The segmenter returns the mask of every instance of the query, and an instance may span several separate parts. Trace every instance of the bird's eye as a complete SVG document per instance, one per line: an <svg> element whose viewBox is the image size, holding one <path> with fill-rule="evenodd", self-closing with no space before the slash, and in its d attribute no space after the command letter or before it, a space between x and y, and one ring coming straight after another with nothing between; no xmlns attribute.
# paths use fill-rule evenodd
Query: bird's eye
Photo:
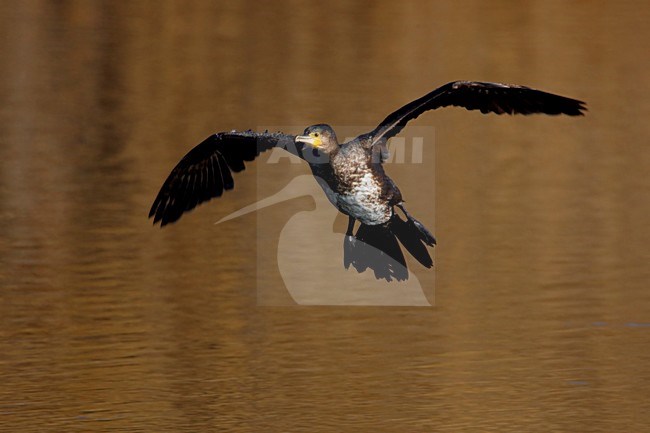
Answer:
<svg viewBox="0 0 650 433"><path fill-rule="evenodd" d="M314 134L314 137L318 137L319 135L318 131L317 133L316 131Z"/></svg>

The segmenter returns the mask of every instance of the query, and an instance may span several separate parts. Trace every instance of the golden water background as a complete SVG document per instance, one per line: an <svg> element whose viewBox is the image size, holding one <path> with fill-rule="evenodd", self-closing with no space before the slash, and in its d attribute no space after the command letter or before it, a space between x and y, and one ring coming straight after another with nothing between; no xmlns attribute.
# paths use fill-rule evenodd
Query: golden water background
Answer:
<svg viewBox="0 0 650 433"><path fill-rule="evenodd" d="M650 175L650 56L650 9L646 2L497 1L385 2L0 1L0 432L140 431L336 432L643 432L650 423ZM395 108L456 78L520 83L588 101L589 113L585 118L499 117L451 109L423 115L412 125L435 128L435 146L424 150L423 164L392 164L387 169L405 194L410 210L434 230L439 241L433 271L409 263L428 288L435 283L434 308L257 306L256 216L249 215L217 227L211 223L257 199L256 164L236 178L237 191L184 217L179 224L160 231L145 217L158 188L179 157L212 132L269 125L295 125L294 134L307 124L374 125ZM310 209L310 200L302 198L261 210L258 217L282 224L296 212ZM263 185L277 191L308 168L284 163ZM281 276L270 273L264 280L282 287ZM322 261L317 248L304 253Z"/></svg>

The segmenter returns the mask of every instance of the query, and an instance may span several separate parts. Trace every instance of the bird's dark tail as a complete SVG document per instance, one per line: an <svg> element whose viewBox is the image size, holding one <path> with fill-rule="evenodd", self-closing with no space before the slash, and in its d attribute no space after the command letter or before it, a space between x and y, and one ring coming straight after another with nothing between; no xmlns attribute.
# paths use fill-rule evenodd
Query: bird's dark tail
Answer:
<svg viewBox="0 0 650 433"><path fill-rule="evenodd" d="M395 213L387 223L372 226L361 224L354 236L345 236L344 249L344 265L347 270L351 264L359 272L363 272L369 268L373 270L377 279L396 280L400 281L408 279L409 274L404 255L399 245L401 243L408 252L425 267L429 268L433 267L433 261L426 246L435 246L436 240L427 229L400 206L406 217L406 221Z"/></svg>
<svg viewBox="0 0 650 433"><path fill-rule="evenodd" d="M408 252L425 267L430 268L433 266L433 261L427 249L427 246L433 247L436 243L434 236L427 230L425 226L406 211L403 206L399 205L407 218L406 222L395 213L393 215L387 224L388 228L393 233Z"/></svg>

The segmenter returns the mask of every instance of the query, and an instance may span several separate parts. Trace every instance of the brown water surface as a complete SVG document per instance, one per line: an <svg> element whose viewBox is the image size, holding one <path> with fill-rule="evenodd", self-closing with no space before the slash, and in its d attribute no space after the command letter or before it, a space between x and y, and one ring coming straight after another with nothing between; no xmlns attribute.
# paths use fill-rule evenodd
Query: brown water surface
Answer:
<svg viewBox="0 0 650 433"><path fill-rule="evenodd" d="M480 2L139 2L29 0L0 2L0 431L14 432L133 431L354 432L650 432L650 175L650 59L648 52L650 9L646 2ZM374 125L393 109L455 78L520 83L586 100L590 110L586 118L498 117L452 109L422 115L412 125L435 128L435 145L424 148L422 164L391 164L386 168L405 194L411 211L434 230L439 242L432 271L410 261L412 271L426 289L433 307L259 307L256 215L248 215L216 227L211 223L257 199L259 163L237 177L237 191L184 217L178 224L160 231L145 216L167 172L190 147L214 131L294 124L293 134L309 124ZM282 225L297 212L314 208L307 197L259 210L258 217ZM276 192L308 168L283 161L263 183ZM282 277L272 272L264 275L264 283L283 290ZM301 253L315 260L330 260L316 248Z"/></svg>

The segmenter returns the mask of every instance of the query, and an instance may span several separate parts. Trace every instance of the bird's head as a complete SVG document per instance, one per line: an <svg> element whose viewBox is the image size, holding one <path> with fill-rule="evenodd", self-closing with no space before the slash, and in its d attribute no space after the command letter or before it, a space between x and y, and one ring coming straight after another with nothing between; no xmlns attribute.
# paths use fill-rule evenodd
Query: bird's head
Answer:
<svg viewBox="0 0 650 433"><path fill-rule="evenodd" d="M336 149L338 149L339 145L335 132L329 125L323 124L316 125L313 125L305 129L302 135L296 137L295 140L298 143L304 143L317 150L329 154Z"/></svg>

